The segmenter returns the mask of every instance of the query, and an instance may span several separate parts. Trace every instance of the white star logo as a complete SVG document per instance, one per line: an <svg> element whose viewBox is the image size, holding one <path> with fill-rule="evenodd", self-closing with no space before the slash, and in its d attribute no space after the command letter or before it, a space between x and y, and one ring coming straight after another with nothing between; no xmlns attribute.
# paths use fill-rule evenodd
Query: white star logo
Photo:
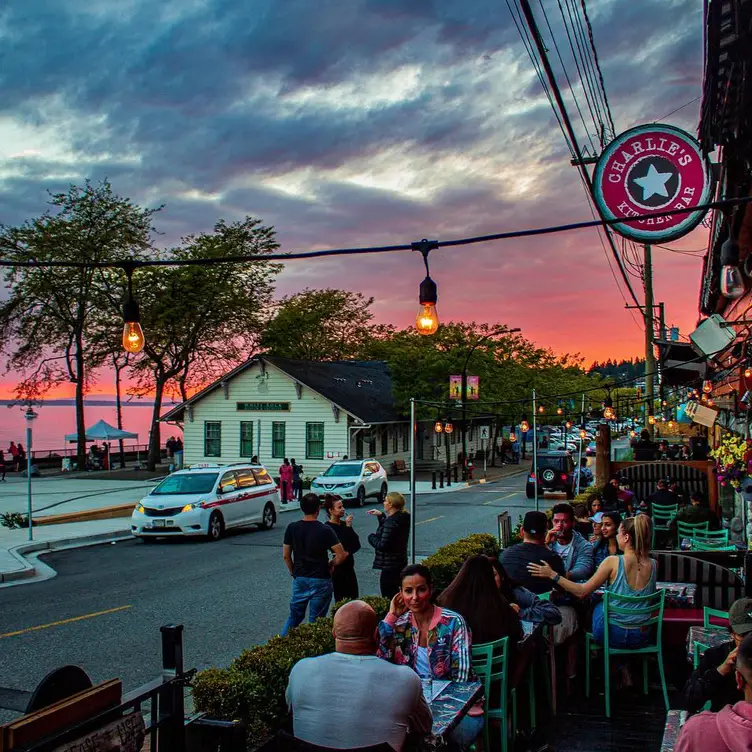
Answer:
<svg viewBox="0 0 752 752"><path fill-rule="evenodd" d="M655 195L662 196L668 198L669 194L666 188L667 181L672 177L672 173L659 173L655 167L651 162L646 176L639 178L635 178L634 182L638 184L643 190L643 195L642 200L645 201Z"/></svg>

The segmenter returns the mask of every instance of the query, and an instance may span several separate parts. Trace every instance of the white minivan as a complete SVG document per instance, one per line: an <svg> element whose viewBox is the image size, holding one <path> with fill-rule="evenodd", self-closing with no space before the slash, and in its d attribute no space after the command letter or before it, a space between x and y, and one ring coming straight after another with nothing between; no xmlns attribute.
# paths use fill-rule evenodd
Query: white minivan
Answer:
<svg viewBox="0 0 752 752"><path fill-rule="evenodd" d="M253 524L263 529L271 529L278 518L279 491L273 479L263 466L247 464L224 466L201 462L189 468L172 473L136 504L131 521L131 533L146 542L160 537L185 536L202 536L211 541L219 540L227 529Z"/></svg>

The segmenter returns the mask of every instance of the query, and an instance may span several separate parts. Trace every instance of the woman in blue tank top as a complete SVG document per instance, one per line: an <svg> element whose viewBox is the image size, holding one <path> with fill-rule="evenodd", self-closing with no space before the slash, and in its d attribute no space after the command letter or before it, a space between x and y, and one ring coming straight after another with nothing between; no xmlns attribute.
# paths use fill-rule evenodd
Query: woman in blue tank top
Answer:
<svg viewBox="0 0 752 752"><path fill-rule="evenodd" d="M572 582L554 572L547 563L528 564L528 569L533 576L550 579L565 591L581 599L587 597L604 584L609 591L617 595L640 596L656 593L656 561L649 557L651 537L651 519L646 515L639 516L625 519L621 524L617 536L617 541L623 555L608 556L600 565L593 576L587 582L579 584ZM614 648L637 648L648 642L650 635L650 627L645 625L646 615L637 613L633 616L619 614L619 625L610 624L609 643ZM597 642L603 643L605 626L602 601L593 612L593 634ZM619 607L629 608L627 601L618 601Z"/></svg>

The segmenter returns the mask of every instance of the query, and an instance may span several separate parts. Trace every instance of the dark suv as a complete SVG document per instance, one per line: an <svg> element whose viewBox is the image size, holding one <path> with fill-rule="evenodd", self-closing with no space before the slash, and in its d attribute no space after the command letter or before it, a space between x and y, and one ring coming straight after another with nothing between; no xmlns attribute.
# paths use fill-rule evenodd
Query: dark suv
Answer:
<svg viewBox="0 0 752 752"><path fill-rule="evenodd" d="M574 459L568 451L539 451L537 456L538 468L538 474L532 465L526 487L526 495L529 500L535 497L535 483L537 474L538 491L539 497L548 492L565 492L568 499L574 499Z"/></svg>

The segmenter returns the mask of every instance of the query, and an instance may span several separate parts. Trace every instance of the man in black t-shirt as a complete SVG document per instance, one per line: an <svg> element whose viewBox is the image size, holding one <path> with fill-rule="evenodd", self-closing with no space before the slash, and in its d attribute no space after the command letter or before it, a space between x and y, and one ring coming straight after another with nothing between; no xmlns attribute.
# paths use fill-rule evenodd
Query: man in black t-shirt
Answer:
<svg viewBox="0 0 752 752"><path fill-rule="evenodd" d="M302 623L308 607L310 623L326 614L331 601L333 589L330 566L336 566L346 559L347 555L335 532L329 527L318 521L320 501L316 494L306 494L300 502L303 518L288 525L284 534L283 557L286 565L293 579L292 595L290 605L290 613L281 633L284 637L290 629ZM334 559L330 563L328 554L330 550L334 553Z"/></svg>
<svg viewBox="0 0 752 752"><path fill-rule="evenodd" d="M530 576L526 566L530 563L538 564L542 561L548 563L555 572L564 576L566 572L563 561L560 556L549 549L545 544L545 539L548 527L548 521L546 515L542 512L530 511L525 514L522 528L523 542L511 546L501 552L500 561L509 577L533 593L540 594L550 591L553 587L552 581Z"/></svg>

